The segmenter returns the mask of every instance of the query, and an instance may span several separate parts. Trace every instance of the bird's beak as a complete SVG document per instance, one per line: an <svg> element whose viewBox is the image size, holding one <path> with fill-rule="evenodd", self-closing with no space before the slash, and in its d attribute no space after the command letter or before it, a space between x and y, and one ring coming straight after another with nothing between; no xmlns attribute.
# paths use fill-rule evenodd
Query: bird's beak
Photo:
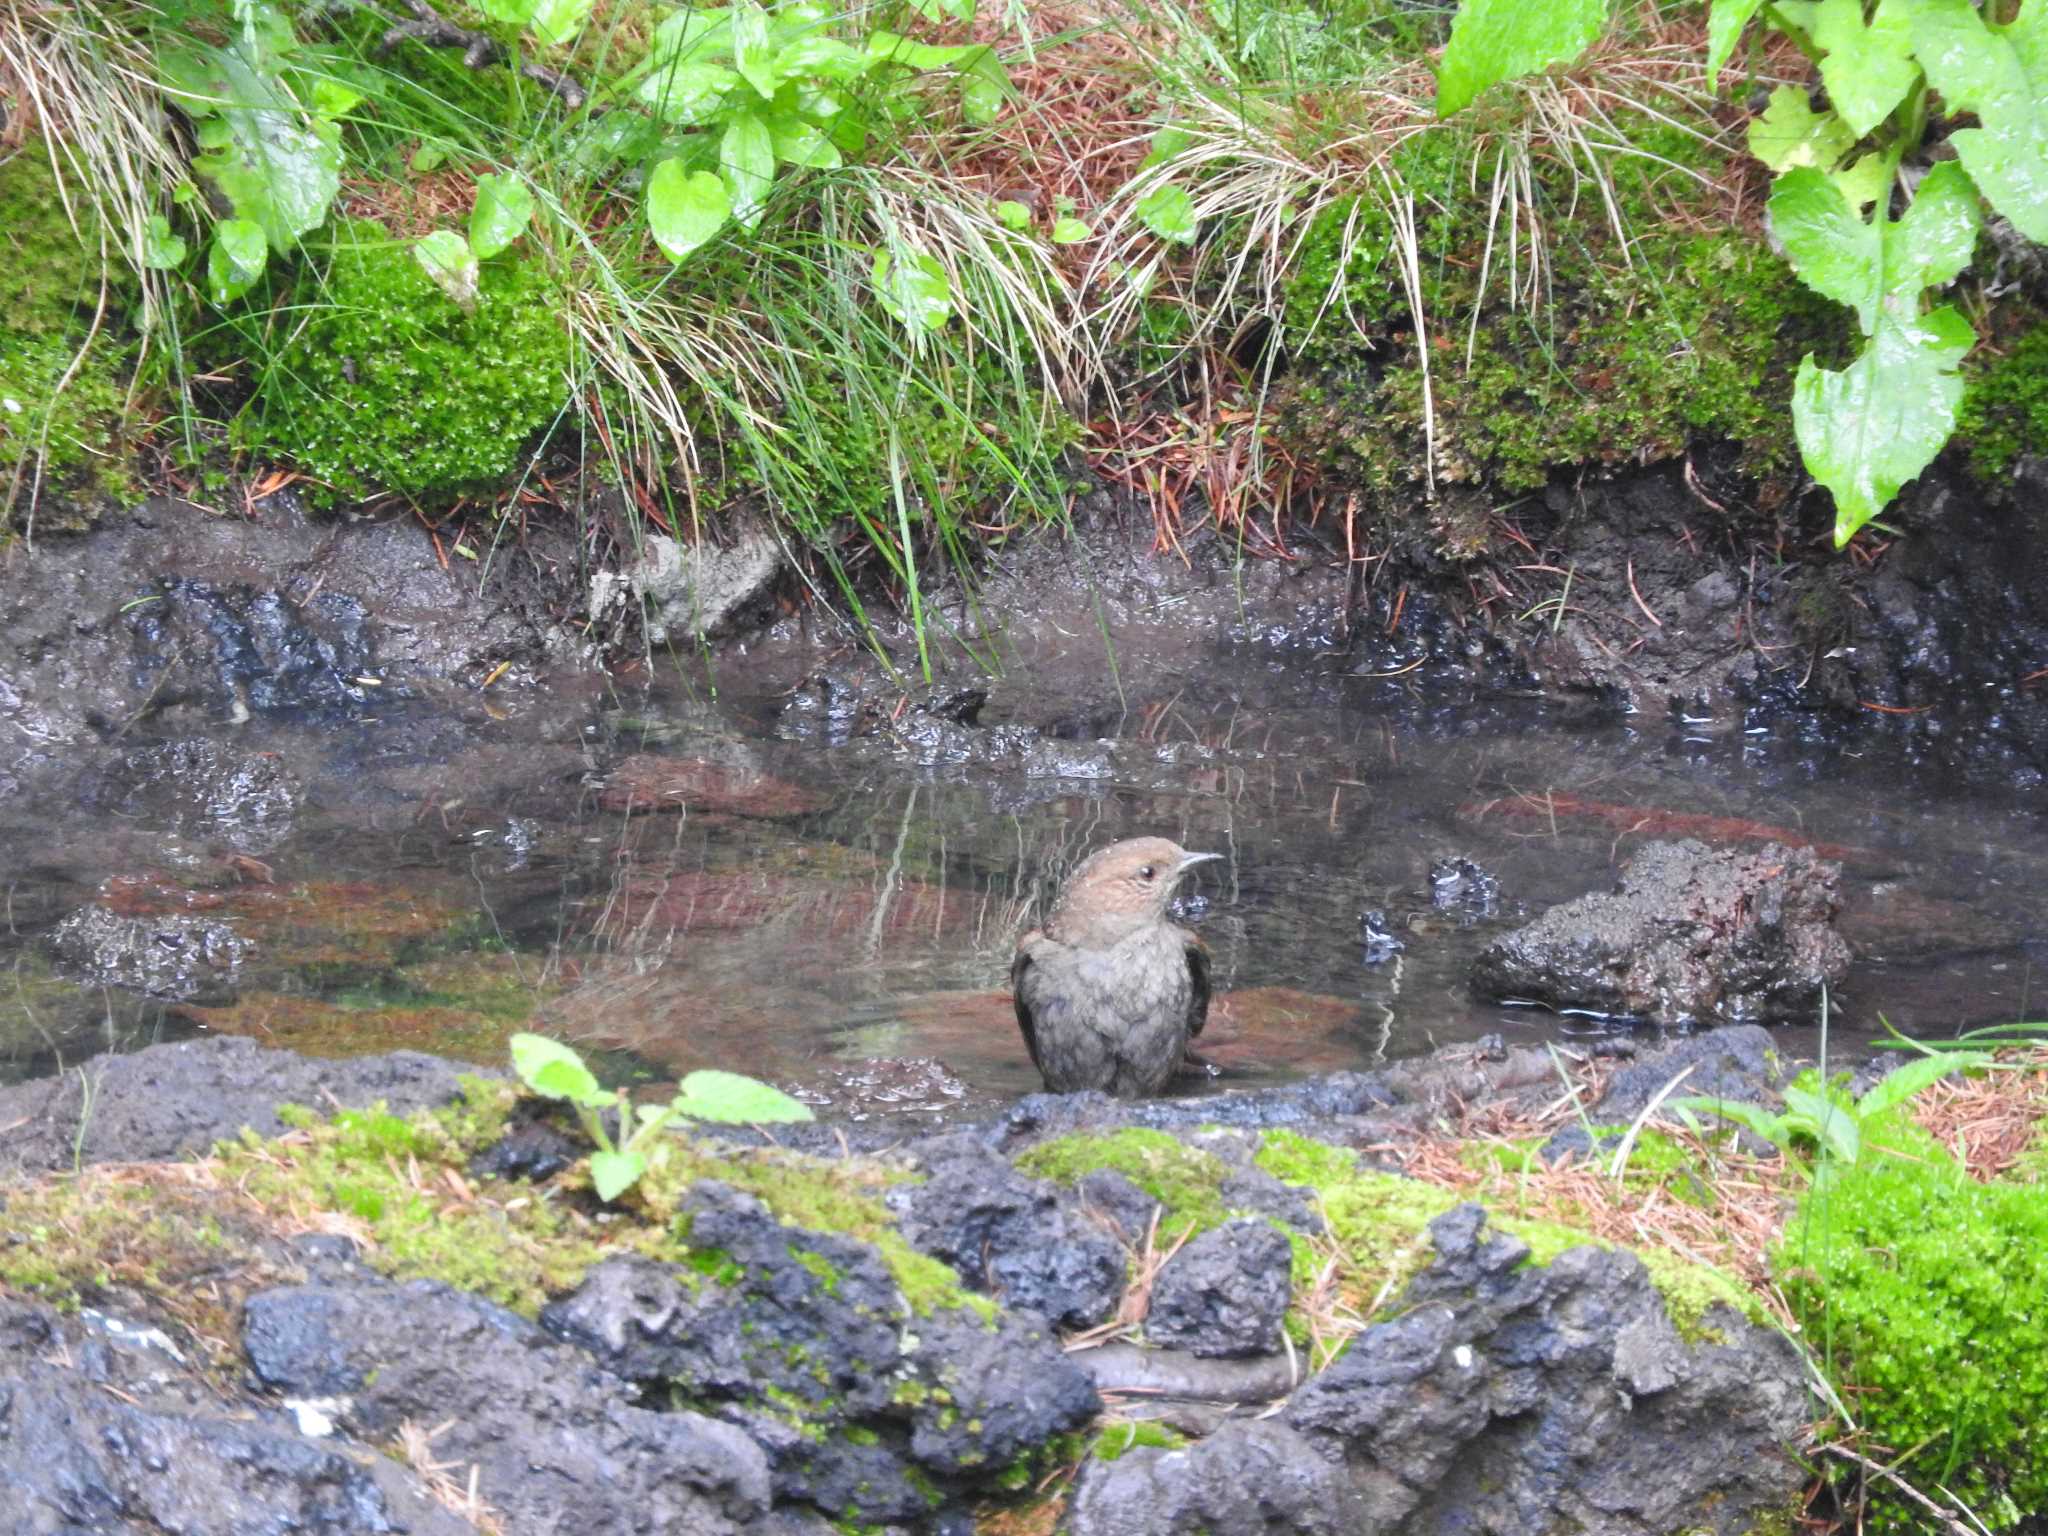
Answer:
<svg viewBox="0 0 2048 1536"><path fill-rule="evenodd" d="M1222 859L1224 855L1217 853L1184 853L1181 858L1175 872L1176 879L1187 872L1194 865L1208 861Z"/></svg>

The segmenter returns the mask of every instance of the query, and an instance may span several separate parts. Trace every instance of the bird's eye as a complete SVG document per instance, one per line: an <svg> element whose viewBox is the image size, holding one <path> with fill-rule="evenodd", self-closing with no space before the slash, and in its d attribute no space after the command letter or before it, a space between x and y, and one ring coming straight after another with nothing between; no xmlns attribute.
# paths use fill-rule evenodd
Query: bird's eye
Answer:
<svg viewBox="0 0 2048 1536"><path fill-rule="evenodd" d="M1148 864L1140 868L1138 872L1139 878L1144 881L1150 881L1155 878L1156 870L1154 866Z"/></svg>

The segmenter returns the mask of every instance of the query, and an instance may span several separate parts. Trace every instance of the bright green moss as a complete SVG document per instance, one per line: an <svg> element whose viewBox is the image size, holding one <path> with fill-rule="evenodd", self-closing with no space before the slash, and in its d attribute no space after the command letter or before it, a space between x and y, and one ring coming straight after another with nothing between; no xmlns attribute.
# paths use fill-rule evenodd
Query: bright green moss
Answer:
<svg viewBox="0 0 2048 1536"><path fill-rule="evenodd" d="M1966 446L1972 471L1989 480L2003 479L2022 455L2048 455L2048 329L2037 325L2024 333L2003 355L1994 356L1986 365L1971 372L1959 418L1958 439Z"/></svg>
<svg viewBox="0 0 2048 1536"><path fill-rule="evenodd" d="M1187 1444L1186 1437L1168 1426L1150 1420L1138 1420L1110 1425L1097 1434L1089 1453L1097 1460L1113 1462L1131 1450L1142 1447L1177 1449Z"/></svg>
<svg viewBox="0 0 2048 1536"><path fill-rule="evenodd" d="M1176 1241L1191 1228L1195 1235L1221 1224L1229 1215L1218 1189L1228 1170L1220 1158L1158 1130L1128 1129L1109 1135L1074 1135L1053 1140L1025 1152L1015 1160L1018 1170L1028 1175L1071 1186L1087 1173L1106 1170L1122 1174L1163 1205L1158 1228L1163 1241Z"/></svg>
<svg viewBox="0 0 2048 1536"><path fill-rule="evenodd" d="M1915 1158L1877 1156L1843 1172L1830 1189L1809 1194L1774 1257L1774 1265L1807 1339L1850 1393L1860 1427L1873 1443L1893 1448L1900 1474L1918 1487L1950 1489L1992 1529L2012 1529L2024 1513L2048 1506L2048 1200L2034 1184L2010 1181L1976 1182L1925 1149ZM1870 1530L1917 1531L1920 1512L1879 1490Z"/></svg>
<svg viewBox="0 0 2048 1536"><path fill-rule="evenodd" d="M324 282L300 281L288 316L291 339L260 371L257 397L238 429L248 444L288 456L336 492L355 496L385 489L432 500L496 487L514 473L529 441L555 421L569 396L570 353L559 288L524 244L484 265L474 310L466 312L436 288L406 242L391 239L376 225L357 223L341 228ZM256 350L262 343L244 330L234 339Z"/></svg>
<svg viewBox="0 0 2048 1536"><path fill-rule="evenodd" d="M1677 171L1621 156L1610 162L1626 249L1595 196L1569 165L1542 155L1535 162L1545 232L1533 285L1526 231L1511 259L1505 226L1489 231L1487 197L1471 189L1473 146L1453 130L1415 135L1394 158L1417 197L1419 266L1428 331L1438 479L1528 492L1562 465L1643 463L1680 455L1693 438L1736 443L1753 474L1788 471L1797 460L1787 401L1799 356L1837 330L1831 307L1812 296L1752 233L1724 228L1720 211ZM1279 434L1358 488L1403 505L1424 478L1424 381L1390 219L1371 204L1330 208L1306 235L1287 288L1283 335L1293 363L1276 421ZM1683 165L1700 158L1698 148L1646 133L1647 147ZM1437 530L1448 553L1474 553L1477 531Z"/></svg>
<svg viewBox="0 0 2048 1536"><path fill-rule="evenodd" d="M44 477L67 489L85 480L107 495L121 495L133 487L122 442L130 351L123 338L134 285L123 273L106 265L72 225L46 150L34 140L0 162L0 499L19 459L30 477L40 453ZM91 221L93 209L79 187L72 184L68 203L82 221ZM26 486L16 497L17 512L27 501ZM39 515L38 525L48 529L54 519Z"/></svg>

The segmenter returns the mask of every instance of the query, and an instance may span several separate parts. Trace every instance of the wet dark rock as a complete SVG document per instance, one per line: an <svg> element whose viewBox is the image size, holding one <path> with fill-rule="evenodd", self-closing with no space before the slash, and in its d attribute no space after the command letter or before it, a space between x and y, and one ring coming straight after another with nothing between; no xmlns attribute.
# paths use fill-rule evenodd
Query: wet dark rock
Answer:
<svg viewBox="0 0 2048 1536"><path fill-rule="evenodd" d="M96 810L180 833L217 838L243 853L261 853L277 846L291 830L304 792L293 773L273 754L253 752L209 738L187 738L132 748L83 777L79 795L82 803Z"/></svg>
<svg viewBox="0 0 2048 1536"><path fill-rule="evenodd" d="M1083 1466L1062 1530L1069 1536L1179 1536L1202 1531L1244 1536L1375 1536L1384 1528L1364 1523L1364 1502L1339 1469L1323 1458L1309 1438L1277 1420L1227 1422L1216 1434L1179 1449L1134 1448L1113 1461L1092 1460Z"/></svg>
<svg viewBox="0 0 2048 1536"><path fill-rule="evenodd" d="M783 545L768 529L750 525L725 544L706 537L686 543L660 534L642 533L638 556L621 570L600 572L593 580L589 605L592 618L601 623L611 620L629 597L637 602L644 629L644 644L650 647L723 636L756 627L773 615L770 599L784 565Z"/></svg>
<svg viewBox="0 0 2048 1536"><path fill-rule="evenodd" d="M1289 1243L1270 1223L1254 1219L1232 1220L1189 1241L1161 1267L1153 1286L1145 1327L1147 1339L1158 1344L1183 1347L1200 1357L1234 1357L1264 1354L1280 1348L1282 1322L1290 1297L1292 1251Z"/></svg>
<svg viewBox="0 0 2048 1536"><path fill-rule="evenodd" d="M1089 1214L1099 1219L1128 1247L1135 1249L1142 1246L1163 1208L1163 1204L1119 1171L1099 1169L1083 1175L1076 1185L1076 1196Z"/></svg>
<svg viewBox="0 0 2048 1536"><path fill-rule="evenodd" d="M38 1305L0 1298L0 1530L61 1536L159 1536L163 1533L232 1533L236 1536L472 1536L474 1526L435 1503L416 1478L392 1459L358 1443L310 1438L284 1413L225 1407L204 1377L160 1333L92 1313L64 1316Z"/></svg>
<svg viewBox="0 0 2048 1536"><path fill-rule="evenodd" d="M1464 856L1448 856L1436 859L1429 868L1428 889L1431 906L1437 911L1454 914L1468 920L1493 916L1500 906L1499 879L1474 861Z"/></svg>
<svg viewBox="0 0 2048 1536"><path fill-rule="evenodd" d="M1761 1026L1741 1024L1672 1040L1662 1050L1617 1069L1586 1116L1596 1129L1616 1129L1630 1125L1659 1093L1677 1079L1676 1097L1700 1097L1774 1107L1797 1066L1782 1059L1772 1035ZM1587 1157L1594 1151L1593 1139L1583 1125L1561 1127L1544 1145L1542 1154L1552 1162L1565 1155ZM1768 1144L1744 1130L1745 1144L1760 1152L1768 1150Z"/></svg>
<svg viewBox="0 0 2048 1536"><path fill-rule="evenodd" d="M97 1057L82 1070L91 1080L89 1095L77 1072L0 1088L0 1123L14 1127L0 1142L0 1177L70 1169L75 1153L84 1163L167 1160L198 1154L247 1127L271 1137L286 1129L274 1111L280 1103L361 1108L381 1101L397 1114L455 1102L463 1073L491 1074L453 1061L409 1051L344 1060L323 1060L266 1048L244 1037L220 1037L151 1046L135 1053Z"/></svg>
<svg viewBox="0 0 2048 1536"><path fill-rule="evenodd" d="M250 946L228 923L187 912L172 912L143 917L120 916L99 905L79 908L59 923L49 936L50 952L62 974L84 986L116 988L166 1000L211 1004L233 1002L240 965Z"/></svg>
<svg viewBox="0 0 2048 1536"><path fill-rule="evenodd" d="M675 1386L694 1407L743 1429L769 1457L776 1494L854 1522L925 1522L932 1512L928 1476L959 1484L985 1479L1048 1439L1088 1422L1100 1406L1087 1375L1068 1361L1040 1319L1005 1313L992 1326L974 1312L944 1311L913 1320L874 1250L842 1237L783 1226L758 1201L715 1185L699 1184L688 1206L691 1239L708 1258L706 1274L635 1258L612 1259L592 1270L577 1291L543 1310L543 1325L629 1381L649 1387Z"/></svg>
<svg viewBox="0 0 2048 1536"><path fill-rule="evenodd" d="M1173 1402L1230 1405L1261 1403L1283 1398L1301 1382L1304 1366L1300 1358L1274 1355L1235 1358L1198 1356L1186 1350L1114 1342L1075 1352L1069 1358L1089 1375L1099 1391L1150 1404Z"/></svg>
<svg viewBox="0 0 2048 1536"><path fill-rule="evenodd" d="M432 1446L438 1459L476 1471L477 1492L517 1530L673 1530L737 1536L769 1512L769 1472L762 1451L739 1430L688 1411L655 1412L633 1406L626 1383L515 1314L435 1282L399 1284L368 1276L351 1282L277 1288L252 1295L245 1308L242 1342L257 1383L287 1400L320 1400L333 1420L362 1441L385 1443L406 1423L439 1429Z"/></svg>
<svg viewBox="0 0 2048 1536"><path fill-rule="evenodd" d="M1773 844L1752 848L1714 848L1689 840L1648 844L1623 869L1617 889L1556 906L1534 922L1494 942L1474 962L1473 985L1485 995L1638 1018L1662 1024L1750 1022L1803 1017L1817 1006L1823 986L1839 981L1848 968L1849 950L1833 926L1840 907L1838 867L1808 850Z"/></svg>
<svg viewBox="0 0 2048 1536"><path fill-rule="evenodd" d="M796 817L817 811L826 803L821 796L769 774L748 749L734 747L718 758L638 753L621 760L605 776L596 798L601 809L618 812L711 812L765 819Z"/></svg>
<svg viewBox="0 0 2048 1536"><path fill-rule="evenodd" d="M1296 1393L1285 1421L1344 1464L1367 1512L1360 1529L1398 1531L1472 1528L1534 1536L1566 1526L1627 1536L1657 1536L1680 1529L1735 1535L1781 1516L1805 1478L1789 1446L1808 1416L1801 1364L1788 1340L1723 1308L1713 1309L1693 1342L1682 1338L1639 1260L1621 1252L1583 1247L1533 1267L1521 1242L1488 1233L1483 1210L1467 1205L1431 1223L1437 1258L1408 1288L1398 1317L1362 1332L1338 1361Z"/></svg>
<svg viewBox="0 0 2048 1536"><path fill-rule="evenodd" d="M564 1132L543 1122L530 1121L513 1126L497 1141L470 1160L472 1176L545 1181L587 1154L588 1148Z"/></svg>
<svg viewBox="0 0 2048 1536"><path fill-rule="evenodd" d="M917 1151L924 1182L897 1186L886 1197L906 1238L918 1249L953 1266L968 1285L998 1297L1005 1305L1036 1312L1059 1328L1079 1329L1104 1321L1114 1310L1125 1286L1126 1264L1118 1243L1065 1202L1052 1184L1026 1177L969 1135L926 1142Z"/></svg>

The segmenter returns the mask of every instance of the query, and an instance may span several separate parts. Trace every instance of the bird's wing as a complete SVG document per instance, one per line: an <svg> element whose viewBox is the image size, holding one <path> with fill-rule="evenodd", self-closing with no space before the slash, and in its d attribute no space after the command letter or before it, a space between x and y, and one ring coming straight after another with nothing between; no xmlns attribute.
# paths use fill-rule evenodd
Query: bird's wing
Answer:
<svg viewBox="0 0 2048 1536"><path fill-rule="evenodd" d="M1188 1009L1189 1039L1197 1038L1205 1028L1208 1009L1212 994L1210 963L1206 947L1198 937L1190 933L1185 935L1185 951L1192 988Z"/></svg>
<svg viewBox="0 0 2048 1536"><path fill-rule="evenodd" d="M1020 941L1010 970L1015 1014L1033 1066L1041 1070L1035 1020L1031 1003L1027 997L1027 977L1032 965L1032 950L1043 938L1034 930Z"/></svg>

